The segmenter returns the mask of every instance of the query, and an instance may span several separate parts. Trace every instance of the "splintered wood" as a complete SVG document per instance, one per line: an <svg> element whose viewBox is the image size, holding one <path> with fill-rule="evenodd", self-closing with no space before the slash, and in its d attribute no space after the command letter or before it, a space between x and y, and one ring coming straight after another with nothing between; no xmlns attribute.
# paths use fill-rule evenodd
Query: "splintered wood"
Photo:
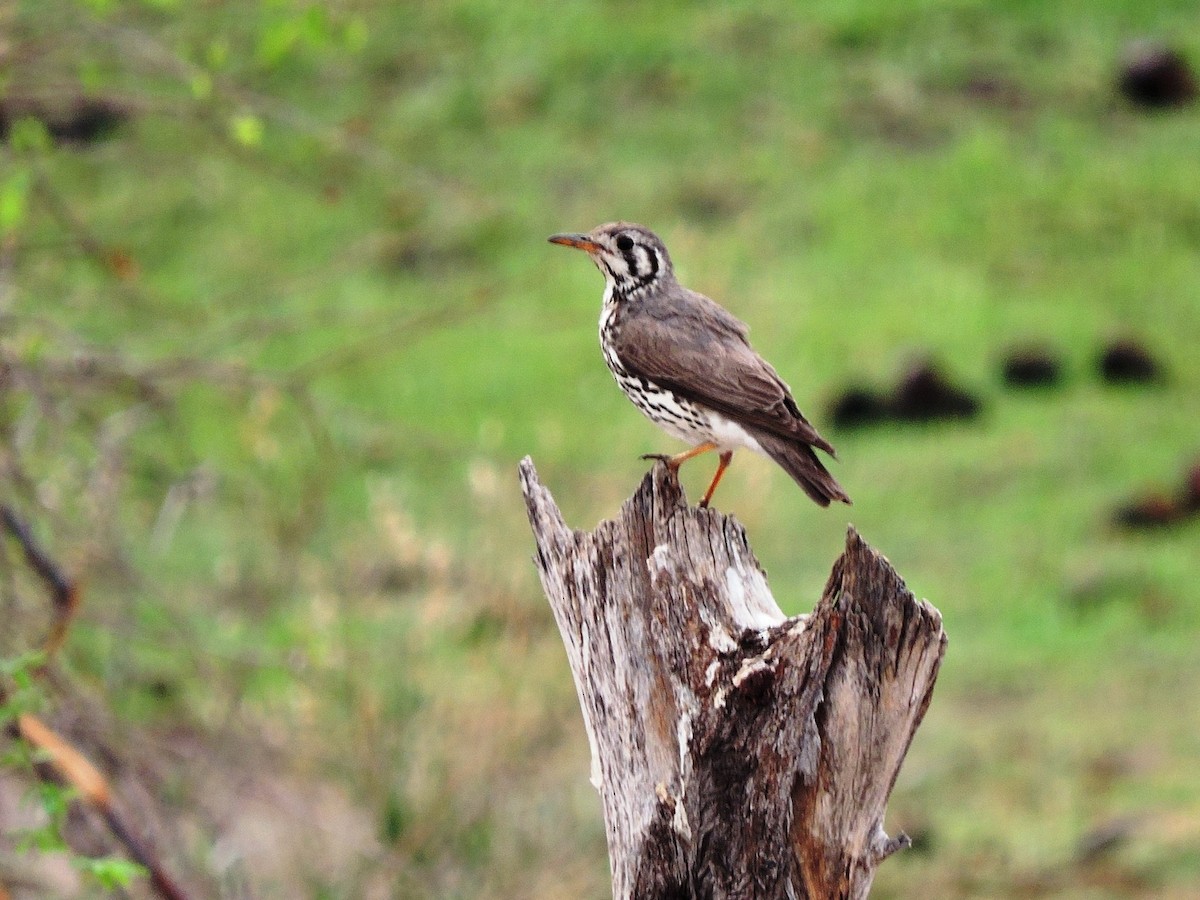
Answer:
<svg viewBox="0 0 1200 900"><path fill-rule="evenodd" d="M673 473L657 464L616 518L587 533L571 530L527 457L520 465L521 482L537 546L536 565L565 644L592 751L591 780L601 795L615 898L865 898L879 862L908 843L903 834L889 840L882 827L886 803L910 742L928 705L946 644L939 611L912 596L892 567L851 529L819 603L810 615L787 618L780 612L739 522L712 509L689 508Z"/></svg>

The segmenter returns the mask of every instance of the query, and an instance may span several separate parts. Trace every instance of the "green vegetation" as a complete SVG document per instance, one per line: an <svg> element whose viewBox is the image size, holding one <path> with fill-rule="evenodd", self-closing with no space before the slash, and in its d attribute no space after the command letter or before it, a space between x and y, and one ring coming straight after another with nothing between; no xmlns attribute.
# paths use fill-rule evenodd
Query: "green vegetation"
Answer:
<svg viewBox="0 0 1200 900"><path fill-rule="evenodd" d="M47 94L71 83L124 102L132 116L103 142L59 146L25 122L0 150L0 474L4 492L87 588L60 666L65 680L112 711L118 752L153 759L161 795L187 829L174 867L233 893L247 884L269 897L604 897L608 890L603 831L568 669L533 572L514 464L528 452L576 526L611 516L645 471L639 453L676 449L613 386L595 343L602 280L583 259L545 244L546 235L624 217L664 236L684 280L738 313L841 456L834 472L856 501L850 510L818 511L768 462L739 455L715 502L744 522L784 609L801 613L816 600L850 520L944 616L951 644L933 702L894 792L887 825L921 841L880 868L875 897L1190 897L1200 887L1200 674L1197 524L1132 536L1109 526L1110 508L1139 489L1170 486L1200 452L1199 106L1154 115L1126 106L1113 90L1118 57L1130 38L1163 35L1200 62L1200 12L1195 3L926 2L435 4L41 2L8 15L2 93ZM986 403L978 422L838 433L822 408L845 383L891 381L913 355L929 352ZM3 658L28 650L45 628L45 601L11 545L0 556ZM1062 350L1068 373L1061 389L1031 395L1002 390L996 360L1008 345L1033 338ZM1102 386L1092 361L1106 338L1144 338L1170 370L1165 387ZM1080 843L1115 822L1123 841L1090 857ZM683 472L693 497L712 472L697 462ZM0 838L0 883L14 843Z"/></svg>

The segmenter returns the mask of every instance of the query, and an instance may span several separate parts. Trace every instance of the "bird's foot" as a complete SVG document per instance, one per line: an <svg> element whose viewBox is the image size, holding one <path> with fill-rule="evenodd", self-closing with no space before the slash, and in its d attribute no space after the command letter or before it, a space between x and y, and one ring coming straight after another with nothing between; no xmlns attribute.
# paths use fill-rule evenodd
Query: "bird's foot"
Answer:
<svg viewBox="0 0 1200 900"><path fill-rule="evenodd" d="M679 464L674 457L666 454L642 454L642 460L653 460L656 462L666 463L667 468L672 470L672 472L678 472L679 468Z"/></svg>

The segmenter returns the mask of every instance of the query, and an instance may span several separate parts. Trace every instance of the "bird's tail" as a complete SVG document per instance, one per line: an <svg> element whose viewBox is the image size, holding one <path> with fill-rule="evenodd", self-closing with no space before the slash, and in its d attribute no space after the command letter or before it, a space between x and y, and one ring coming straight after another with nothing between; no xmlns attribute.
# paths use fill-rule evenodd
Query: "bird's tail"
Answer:
<svg viewBox="0 0 1200 900"><path fill-rule="evenodd" d="M753 435L766 454L783 468L815 503L826 508L834 499L850 505L851 500L835 479L825 468L809 444L782 437L770 432L756 430Z"/></svg>

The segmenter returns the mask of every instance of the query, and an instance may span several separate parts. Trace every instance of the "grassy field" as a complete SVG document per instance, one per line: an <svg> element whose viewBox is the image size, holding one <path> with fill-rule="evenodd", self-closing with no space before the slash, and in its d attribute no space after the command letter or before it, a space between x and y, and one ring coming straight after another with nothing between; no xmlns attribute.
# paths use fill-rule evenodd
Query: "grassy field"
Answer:
<svg viewBox="0 0 1200 900"><path fill-rule="evenodd" d="M1114 87L1122 47L1138 36L1163 36L1200 64L1200 11L1194 3L847 2L694 4L338 4L320 15L299 4L117 4L106 13L58 0L12 14L7 88L39 92L81 80L129 103L134 115L105 142L33 152L4 148L5 171L33 173L27 215L3 240L0 349L24 374L0 396L4 489L89 587L61 667L68 680L112 712L114 741L167 785L180 825L178 867L227 897L606 897L604 832L565 656L534 576L514 465L527 452L577 527L612 516L646 469L638 454L677 449L619 395L595 346L602 280L585 259L545 244L546 235L622 218L646 223L666 239L683 281L735 311L840 454L834 472L856 501L850 510L819 511L768 461L739 456L715 502L743 522L786 612L812 607L851 521L944 616L951 643L931 708L893 794L887 826L920 839L880 868L874 897L1194 897L1200 890L1199 524L1134 535L1111 527L1110 510L1139 489L1168 489L1200 454L1200 107L1151 114L1122 102ZM845 384L893 382L911 359L930 355L984 402L976 422L837 432L826 406ZM1095 375L1094 356L1114 335L1144 339L1170 373L1165 385L1110 387ZM1011 345L1031 340L1061 351L1067 375L1057 390L1017 394L1001 387L998 358ZM39 601L10 547L3 559L6 657L38 630ZM698 463L683 478L694 497L711 472ZM1107 830L1120 838L1093 854L1085 846ZM15 854L0 840L0 880Z"/></svg>

